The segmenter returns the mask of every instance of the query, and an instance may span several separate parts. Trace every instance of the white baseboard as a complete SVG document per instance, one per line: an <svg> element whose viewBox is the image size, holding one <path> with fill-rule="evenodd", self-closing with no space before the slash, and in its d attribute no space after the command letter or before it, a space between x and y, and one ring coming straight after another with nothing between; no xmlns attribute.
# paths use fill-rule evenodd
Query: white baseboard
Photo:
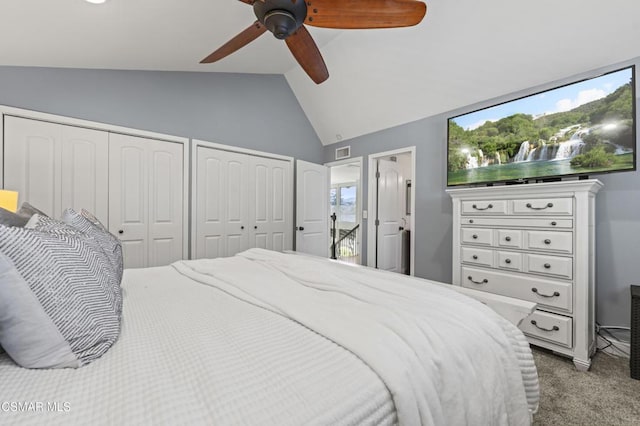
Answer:
<svg viewBox="0 0 640 426"><path fill-rule="evenodd" d="M608 342L600 336L597 336L597 348L605 353L612 355L626 358L630 358L630 343L621 341L613 338L609 336L607 338L612 344L610 347Z"/></svg>

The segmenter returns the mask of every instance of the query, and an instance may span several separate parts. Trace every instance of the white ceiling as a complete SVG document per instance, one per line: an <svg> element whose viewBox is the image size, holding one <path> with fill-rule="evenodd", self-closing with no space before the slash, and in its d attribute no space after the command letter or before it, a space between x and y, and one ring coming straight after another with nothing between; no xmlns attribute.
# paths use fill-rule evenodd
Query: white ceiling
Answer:
<svg viewBox="0 0 640 426"><path fill-rule="evenodd" d="M427 17L416 28L344 31L308 28L321 50L330 73L329 81L316 86L297 65L283 42L267 34L216 64L199 65L201 59L256 20L251 7L237 0L108 0L104 5L93 5L81 0L21 0L3 3L0 19L0 65L88 68L284 74L323 144L328 144L423 118L505 94L561 79L640 56L640 0L536 0L427 0Z"/></svg>

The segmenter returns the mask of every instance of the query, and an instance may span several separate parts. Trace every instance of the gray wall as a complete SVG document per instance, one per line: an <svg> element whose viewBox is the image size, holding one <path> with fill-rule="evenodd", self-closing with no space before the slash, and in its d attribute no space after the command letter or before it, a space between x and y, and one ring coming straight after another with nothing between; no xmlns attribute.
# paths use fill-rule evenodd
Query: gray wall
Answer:
<svg viewBox="0 0 640 426"><path fill-rule="evenodd" d="M264 75L178 72L98 70L18 67L0 66L0 105L4 105L196 139L204 140L290 156L320 163L323 154L320 142L283 75Z"/></svg>
<svg viewBox="0 0 640 426"><path fill-rule="evenodd" d="M446 193L446 150L447 118L578 80L634 64L640 73L640 58L610 66L493 99L404 125L324 147L324 162L335 160L335 148L350 145L352 157L365 156L363 176L368 176L366 155L416 145L416 199L415 236L416 240L415 267L416 276L451 283L452 253L452 210L450 197ZM602 325L630 325L630 305L629 284L640 284L640 241L640 171L591 176L604 182L604 187L596 197L596 297L597 321ZM363 206L367 205L367 190L365 181ZM636 109L637 120L640 125L640 108ZM366 250L366 236L362 244ZM640 106L640 97L635 101ZM640 94L636 86L636 97Z"/></svg>

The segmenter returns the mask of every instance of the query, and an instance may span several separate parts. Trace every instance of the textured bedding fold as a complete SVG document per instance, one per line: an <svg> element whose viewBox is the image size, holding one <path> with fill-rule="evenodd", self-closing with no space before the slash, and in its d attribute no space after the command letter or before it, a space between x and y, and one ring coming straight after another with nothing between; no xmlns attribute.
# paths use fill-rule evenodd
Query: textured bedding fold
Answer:
<svg viewBox="0 0 640 426"><path fill-rule="evenodd" d="M256 249L252 249L232 258L178 262L173 265L178 271L192 279L219 289L239 299L296 321L354 353L378 374L392 394L400 424L413 425L433 425L494 424L509 425L530 424L529 406L537 405L537 379L534 369L520 368L524 360L532 360L526 341L518 329L482 304L448 289L405 277L386 274L364 268L354 268L310 257L290 255ZM530 396L528 405L525 383Z"/></svg>

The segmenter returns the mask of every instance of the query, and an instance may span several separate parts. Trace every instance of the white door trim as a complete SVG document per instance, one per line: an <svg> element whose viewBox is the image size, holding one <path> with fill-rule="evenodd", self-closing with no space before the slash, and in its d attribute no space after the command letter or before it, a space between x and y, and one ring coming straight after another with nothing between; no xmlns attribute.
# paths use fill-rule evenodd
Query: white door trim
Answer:
<svg viewBox="0 0 640 426"><path fill-rule="evenodd" d="M361 232L358 232L358 244L362 249L362 234L367 231L364 225L362 216L364 195L363 192L364 185L363 178L363 156L350 158L324 163L324 165L330 168L336 166L358 162L360 168L359 171L359 180L357 189L359 200L356 213ZM360 259L360 264L365 264L364 260L361 254ZM331 246L331 241L329 241L329 246ZM328 239L331 239L330 234Z"/></svg>
<svg viewBox="0 0 640 426"><path fill-rule="evenodd" d="M191 139L191 144L191 189L189 206L191 206L190 227L190 241L191 239L190 252L191 256L194 256L196 252L196 231L197 209L195 195L195 187L197 180L197 147L202 146L202 147L268 158L287 161L289 164L289 175L290 177L287 190L290 195L289 207L288 214L291 219L290 228L287 235L288 241L285 242L285 250L292 250L295 237L295 221L294 210L295 196L293 183L295 179L294 168L294 158L292 157L243 148L212 142L195 139Z"/></svg>
<svg viewBox="0 0 640 426"><path fill-rule="evenodd" d="M411 203L410 207L411 211L410 220L410 275L415 275L415 237L416 233L415 224L415 195L416 181L415 177L416 171L416 146L409 146L411 147L402 148L368 155L368 200L367 204L369 220L367 222L367 265L371 266L375 266L375 252L376 248L375 227L375 220L376 216L375 211L377 199L375 169L375 163L377 159L384 157L409 153L411 156Z"/></svg>

